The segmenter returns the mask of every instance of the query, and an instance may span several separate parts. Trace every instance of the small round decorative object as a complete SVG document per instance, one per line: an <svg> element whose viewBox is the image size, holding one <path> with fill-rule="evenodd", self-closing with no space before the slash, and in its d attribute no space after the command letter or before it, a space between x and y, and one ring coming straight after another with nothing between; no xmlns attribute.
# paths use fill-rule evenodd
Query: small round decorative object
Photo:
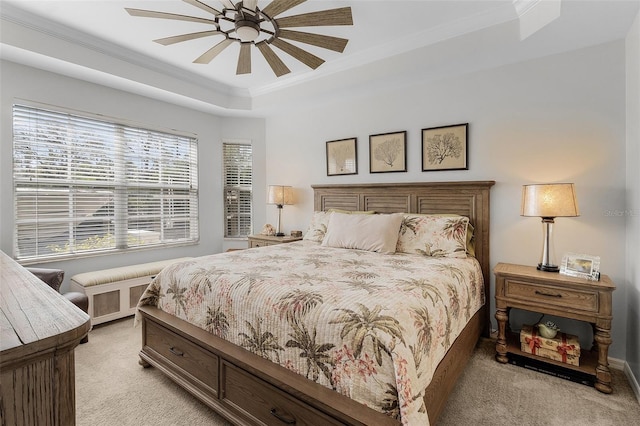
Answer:
<svg viewBox="0 0 640 426"><path fill-rule="evenodd" d="M262 235L270 236L274 236L276 233L275 228L270 224L265 224L263 227L261 232L259 233Z"/></svg>
<svg viewBox="0 0 640 426"><path fill-rule="evenodd" d="M552 339L556 336L560 329L553 321L548 321L544 323L538 323L537 325L539 333L542 337Z"/></svg>

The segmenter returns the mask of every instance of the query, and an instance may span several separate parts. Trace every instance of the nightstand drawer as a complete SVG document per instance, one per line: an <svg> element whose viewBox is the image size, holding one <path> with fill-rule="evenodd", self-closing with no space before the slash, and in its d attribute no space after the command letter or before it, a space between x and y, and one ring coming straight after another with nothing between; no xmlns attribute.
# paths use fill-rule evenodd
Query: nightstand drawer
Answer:
<svg viewBox="0 0 640 426"><path fill-rule="evenodd" d="M592 312L598 312L598 294L595 292L589 292L558 287L529 283L510 279L506 279L505 297L522 299L532 302L539 302L551 305L566 307Z"/></svg>

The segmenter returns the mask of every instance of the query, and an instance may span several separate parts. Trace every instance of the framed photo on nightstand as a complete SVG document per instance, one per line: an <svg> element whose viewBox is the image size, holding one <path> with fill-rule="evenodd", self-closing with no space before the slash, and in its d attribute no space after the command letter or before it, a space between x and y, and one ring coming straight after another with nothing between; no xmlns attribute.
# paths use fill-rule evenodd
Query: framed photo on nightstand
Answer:
<svg viewBox="0 0 640 426"><path fill-rule="evenodd" d="M563 258L559 273L566 275L576 277L584 278L595 281L599 281L600 277L599 267L600 265L600 257L583 254L567 253Z"/></svg>

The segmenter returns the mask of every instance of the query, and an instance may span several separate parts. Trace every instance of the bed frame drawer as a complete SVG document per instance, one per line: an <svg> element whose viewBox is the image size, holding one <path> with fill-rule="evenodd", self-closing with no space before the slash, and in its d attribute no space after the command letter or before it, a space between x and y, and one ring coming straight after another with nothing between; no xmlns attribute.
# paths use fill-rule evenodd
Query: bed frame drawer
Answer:
<svg viewBox="0 0 640 426"><path fill-rule="evenodd" d="M229 363L222 361L221 369L222 385L220 396L223 402L246 415L251 419L251 423L281 426L289 424L298 426L311 425L344 425L338 421L324 414L294 397L249 374Z"/></svg>
<svg viewBox="0 0 640 426"><path fill-rule="evenodd" d="M219 358L214 354L170 331L163 329L153 322L149 320L146 324L146 346L154 351L169 361L169 365L173 368L177 367L192 376L190 380L202 388L208 393L214 396L218 395L218 380Z"/></svg>

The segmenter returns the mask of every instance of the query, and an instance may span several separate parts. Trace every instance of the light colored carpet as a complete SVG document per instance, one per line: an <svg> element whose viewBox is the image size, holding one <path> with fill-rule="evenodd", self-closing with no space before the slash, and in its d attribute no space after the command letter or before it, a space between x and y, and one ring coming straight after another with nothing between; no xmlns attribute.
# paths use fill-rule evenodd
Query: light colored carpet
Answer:
<svg viewBox="0 0 640 426"><path fill-rule="evenodd" d="M489 341L482 341L457 385L440 420L437 425L558 425L567 426L592 424L624 426L640 424L640 406L623 373L613 370L614 394L604 395L592 388L514 366L498 364L494 359L494 345ZM81 345L76 349L76 384L77 426L148 425L199 425L228 426L227 422L153 368L144 369L138 363L138 353L141 343L141 327L133 328L133 319L129 318L98 326L90 332L89 343Z"/></svg>

